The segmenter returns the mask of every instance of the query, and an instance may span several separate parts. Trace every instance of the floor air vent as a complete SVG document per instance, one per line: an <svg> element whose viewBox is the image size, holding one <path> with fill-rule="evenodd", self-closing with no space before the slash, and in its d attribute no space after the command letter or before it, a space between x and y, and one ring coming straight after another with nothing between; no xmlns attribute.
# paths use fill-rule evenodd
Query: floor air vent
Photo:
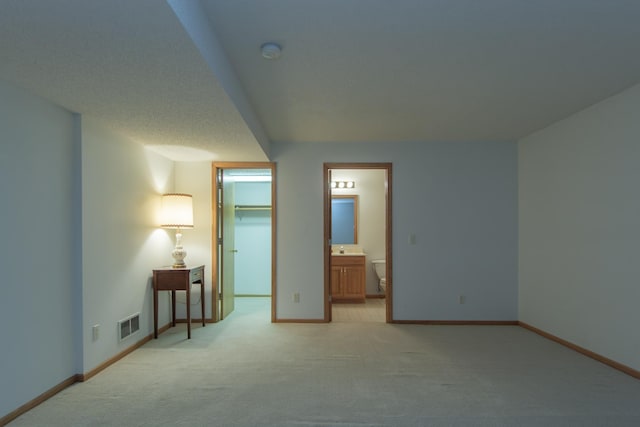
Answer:
<svg viewBox="0 0 640 427"><path fill-rule="evenodd" d="M118 322L119 332L119 336L120 340L124 340L134 334L139 330L140 326L140 321L139 319L140 313L136 313Z"/></svg>

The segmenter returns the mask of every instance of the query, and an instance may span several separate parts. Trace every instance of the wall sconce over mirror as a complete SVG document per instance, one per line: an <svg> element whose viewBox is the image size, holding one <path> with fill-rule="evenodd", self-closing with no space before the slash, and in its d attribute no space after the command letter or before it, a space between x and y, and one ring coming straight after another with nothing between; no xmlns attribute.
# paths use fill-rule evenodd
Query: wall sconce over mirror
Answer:
<svg viewBox="0 0 640 427"><path fill-rule="evenodd" d="M358 195L335 195L331 197L331 236L332 244L358 244L358 224L357 220L358 214Z"/></svg>
<svg viewBox="0 0 640 427"><path fill-rule="evenodd" d="M334 189L351 189L355 188L355 181L331 181L331 188Z"/></svg>
<svg viewBox="0 0 640 427"><path fill-rule="evenodd" d="M176 229L176 244L172 254L174 261L173 268L186 268L184 260L187 254L183 247L181 242L182 236L181 229L186 228L193 228L194 224L193 219L193 210L192 195L180 193L170 193L162 195L161 216L161 227L172 229Z"/></svg>

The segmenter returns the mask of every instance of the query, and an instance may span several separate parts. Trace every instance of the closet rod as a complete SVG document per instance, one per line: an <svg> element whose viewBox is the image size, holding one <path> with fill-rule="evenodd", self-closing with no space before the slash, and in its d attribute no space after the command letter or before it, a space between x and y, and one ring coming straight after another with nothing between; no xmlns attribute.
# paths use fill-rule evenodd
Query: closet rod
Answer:
<svg viewBox="0 0 640 427"><path fill-rule="evenodd" d="M248 211L267 210L271 210L271 206L267 205L235 205L235 210L242 211Z"/></svg>

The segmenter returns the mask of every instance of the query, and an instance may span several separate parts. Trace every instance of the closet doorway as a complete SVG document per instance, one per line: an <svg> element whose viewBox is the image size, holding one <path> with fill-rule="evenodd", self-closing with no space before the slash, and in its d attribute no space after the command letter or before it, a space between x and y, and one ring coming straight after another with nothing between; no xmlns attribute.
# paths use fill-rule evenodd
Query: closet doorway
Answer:
<svg viewBox="0 0 640 427"><path fill-rule="evenodd" d="M323 167L324 191L324 322L339 321L333 318L333 307L338 305L338 301L355 302L361 303L375 297L384 297L384 320L387 324L393 321L392 238L392 163L325 163ZM348 242L336 241L338 232L332 223L341 220L333 216L332 201L344 200L346 196L355 197L357 208L352 222L353 232L353 241ZM368 170L371 176L382 176L378 185L369 186L348 178L351 176L366 176ZM380 270L385 282L381 288L378 281L374 268L373 260L382 260L384 267ZM377 215L381 219L371 228L366 224L370 217ZM371 207L368 201L373 198L379 198L380 202ZM356 283L365 282L364 289ZM374 191L375 197L368 196ZM358 285L361 289L356 292ZM349 265L352 260L354 265ZM337 259L333 262L332 257ZM352 256L350 250L354 251Z"/></svg>
<svg viewBox="0 0 640 427"><path fill-rule="evenodd" d="M275 251L276 221L275 164L267 162L213 162L212 167L212 246L213 289L212 296L213 317L216 321L223 320L236 309L236 298L270 298L271 322L275 320L275 275L276 255Z"/></svg>

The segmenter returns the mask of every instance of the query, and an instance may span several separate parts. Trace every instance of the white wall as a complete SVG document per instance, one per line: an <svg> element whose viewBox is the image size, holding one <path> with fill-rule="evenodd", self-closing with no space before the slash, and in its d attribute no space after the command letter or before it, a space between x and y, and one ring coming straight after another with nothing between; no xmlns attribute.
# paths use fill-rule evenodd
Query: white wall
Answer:
<svg viewBox="0 0 640 427"><path fill-rule="evenodd" d="M3 225L0 252L1 287L3 295L0 299L0 343L0 382L3 388L0 400L0 418L43 392L76 374L79 355L75 353L74 321L80 317L80 305L74 303L74 293L79 284L76 278L78 269L74 257L78 251L79 225L73 220L79 218L79 196L75 182L78 172L74 160L79 152L79 147L74 140L74 118L71 113L40 98L0 81L0 195L0 221Z"/></svg>
<svg viewBox="0 0 640 427"><path fill-rule="evenodd" d="M640 110L640 87L639 85L519 141L520 268L520 320L635 369L640 369L640 335L634 331L640 320L639 252L640 232L640 122L637 115Z"/></svg>
<svg viewBox="0 0 640 427"><path fill-rule="evenodd" d="M172 232L158 228L158 215L161 194L173 190L173 162L120 135L115 134L89 118L82 117L82 183L83 307L82 338L84 345L83 372L87 372L153 332L153 311L151 277L153 268L171 263L170 253L174 244ZM117 322L137 312L141 313L141 331L121 342L118 337ZM169 322L168 292L160 292L160 326ZM100 325L99 340L92 341L92 325Z"/></svg>
<svg viewBox="0 0 640 427"><path fill-rule="evenodd" d="M356 184L355 189L334 189L331 194L336 195L346 194L358 196L358 244L366 254L366 295L380 294L378 287L378 279L370 261L376 259L385 259L385 176L385 170L355 169L334 169L332 173L332 180L353 180Z"/></svg>
<svg viewBox="0 0 640 427"><path fill-rule="evenodd" d="M271 295L271 259L272 241L271 210L258 210L256 211L236 211L235 220L235 247L236 251L234 275L236 295ZM271 205L271 182L235 182L235 203L239 205Z"/></svg>
<svg viewBox="0 0 640 427"><path fill-rule="evenodd" d="M2 221L10 226L4 229L5 244L0 250L4 294L0 316L3 326L0 339L6 344L0 354L0 384L12 384L11 394L4 392L0 404L1 417L76 374L86 373L152 332L151 268L165 264L173 244L171 237L157 226L157 215L161 193L173 189L173 163L133 142L109 131L91 119L83 118L22 90L0 82L0 189L3 196ZM117 321L136 312L141 312L141 331L128 340L118 342ZM168 297L162 296L160 323L169 322ZM100 335L97 341L92 340L92 325L100 325Z"/></svg>
<svg viewBox="0 0 640 427"><path fill-rule="evenodd" d="M197 265L205 265L205 311L207 319L212 317L212 306L211 288L213 283L212 268L212 235L211 224L212 220L211 207L211 187L212 179L211 175L212 167L210 162L175 162L175 191L193 195L194 220L194 229L183 230L182 244L187 251L186 263L190 266ZM192 289L192 308L191 312L192 318L201 318L200 297L200 288L197 284ZM178 303L176 310L178 318L186 319L185 293L178 293L177 299ZM174 245L175 239L173 231L170 236ZM168 259L167 264L171 263L173 259Z"/></svg>
<svg viewBox="0 0 640 427"><path fill-rule="evenodd" d="M283 319L292 318L323 319L323 199L322 162L393 162L393 202L394 318L400 320L517 320L517 145L513 143L474 142L470 143L385 143L367 144L365 151L362 144L317 144L277 143L272 145L272 153L278 169L277 268L278 275L277 317ZM292 303L291 294L300 292L300 303ZM413 233L416 237L416 245L410 245L407 238ZM466 295L466 304L458 304L460 294Z"/></svg>

